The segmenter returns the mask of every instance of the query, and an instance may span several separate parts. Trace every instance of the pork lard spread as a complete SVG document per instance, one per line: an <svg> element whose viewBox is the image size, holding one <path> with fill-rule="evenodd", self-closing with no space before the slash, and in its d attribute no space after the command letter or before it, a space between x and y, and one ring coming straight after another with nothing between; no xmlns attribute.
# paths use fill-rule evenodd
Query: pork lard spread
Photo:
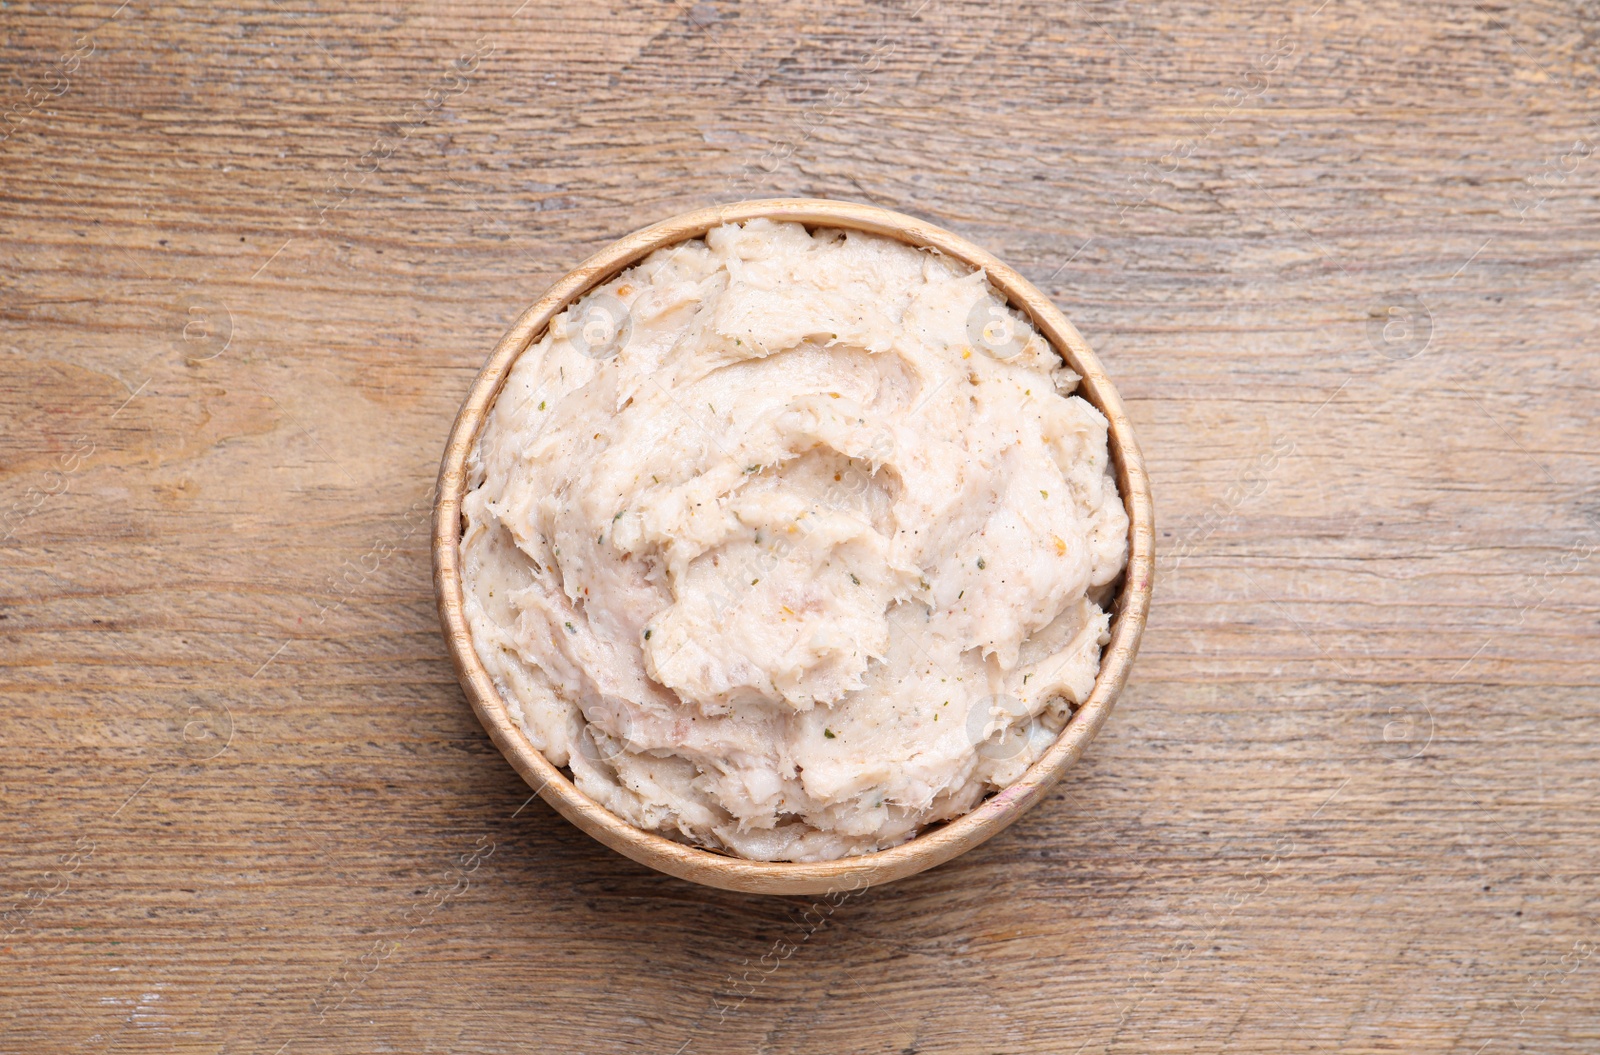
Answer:
<svg viewBox="0 0 1600 1055"><path fill-rule="evenodd" d="M822 861L892 847L933 822L959 816L1014 780L1048 748L1094 684L1110 618L1101 607L1126 562L1128 522L1109 463L1106 418L1073 392L1079 379L979 273L885 237L755 219L655 253L565 310L512 367L471 452L461 547L465 609L477 653L527 737L586 794L637 827L756 860Z"/></svg>

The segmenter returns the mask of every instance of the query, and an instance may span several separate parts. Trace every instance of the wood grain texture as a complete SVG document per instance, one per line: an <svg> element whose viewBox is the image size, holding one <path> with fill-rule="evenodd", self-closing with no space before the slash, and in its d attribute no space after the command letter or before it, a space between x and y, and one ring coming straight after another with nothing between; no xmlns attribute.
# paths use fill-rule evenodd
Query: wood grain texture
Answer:
<svg viewBox="0 0 1600 1055"><path fill-rule="evenodd" d="M319 3L279 0L236 6L132 1L0 7L0 1052L370 1052L1593 1052L1600 1043L1600 717L1600 394L1593 321L1600 306L1600 23L1591 5L978 3ZM699 205L788 194L862 200L930 219L1008 261L1065 309L1104 361L1132 416L1159 501L1157 586L1139 661L1112 720L1053 794L1007 832L943 867L836 903L718 893L621 860L536 802L478 727L448 664L429 586L427 509L444 435L473 376L515 315L563 272L622 233Z"/></svg>

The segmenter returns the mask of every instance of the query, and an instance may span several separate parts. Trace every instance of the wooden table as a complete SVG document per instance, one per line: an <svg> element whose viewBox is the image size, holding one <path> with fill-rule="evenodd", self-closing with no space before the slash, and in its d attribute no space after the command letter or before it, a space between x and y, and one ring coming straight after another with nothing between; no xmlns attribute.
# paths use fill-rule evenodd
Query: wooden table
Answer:
<svg viewBox="0 0 1600 1055"><path fill-rule="evenodd" d="M922 2L357 3L263 0L240 7L99 2L4 5L0 206L0 1052L332 1052L1594 1052L1599 1044L1600 522L1596 15L1574 5L1157 5ZM1001 837L947 867L834 904L724 894L653 874L600 847L535 801L478 728L446 661L432 603L425 511L444 436L468 384L501 331L557 275L622 232L700 204L779 194L871 201L932 219L991 249L1052 294L1100 352L1134 414L1155 484L1162 553L1153 615L1133 680L1106 732L1052 798Z"/></svg>

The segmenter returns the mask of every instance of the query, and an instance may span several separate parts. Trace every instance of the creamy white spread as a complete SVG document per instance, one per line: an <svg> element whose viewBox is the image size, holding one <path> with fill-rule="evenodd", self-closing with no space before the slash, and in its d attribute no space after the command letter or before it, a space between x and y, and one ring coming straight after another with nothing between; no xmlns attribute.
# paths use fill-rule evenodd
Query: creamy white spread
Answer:
<svg viewBox="0 0 1600 1055"><path fill-rule="evenodd" d="M476 650L526 736L586 794L636 826L754 860L821 861L899 844L930 823L958 816L1015 779L1047 749L1093 686L1109 626L1103 603L1126 562L1128 521L1111 472L1104 415L1073 392L1079 379L979 273L888 238L755 220L655 253L564 311L512 367L470 457L462 545L465 606Z"/></svg>

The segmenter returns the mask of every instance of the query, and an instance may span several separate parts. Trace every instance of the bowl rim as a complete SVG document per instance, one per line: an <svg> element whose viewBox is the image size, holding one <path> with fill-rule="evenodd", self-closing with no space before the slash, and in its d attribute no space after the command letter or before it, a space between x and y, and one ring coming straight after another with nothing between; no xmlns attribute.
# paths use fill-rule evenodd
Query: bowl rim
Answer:
<svg viewBox="0 0 1600 1055"><path fill-rule="evenodd" d="M784 198L751 200L701 208L646 226L604 247L557 281L510 326L473 382L452 427L441 464L431 527L436 600L448 650L466 695L493 742L534 791L565 818L607 846L644 865L685 880L733 891L779 895L836 893L900 879L947 861L993 837L1041 800L1072 765L1103 726L1128 676L1148 616L1154 567L1153 505L1143 460L1120 397L1095 354L1065 315L1029 281L980 247L925 220L870 205L828 199ZM993 794L969 812L886 850L824 862L766 862L747 860L685 844L635 827L584 794L536 749L511 716L473 646L465 615L460 569L461 506L467 480L466 461L487 413L517 358L541 336L552 319L580 297L657 249L702 236L716 227L765 217L820 228L856 230L890 237L984 270L991 286L1027 316L1082 380L1077 390L1107 417L1109 444L1129 522L1129 558L1094 688L1051 746L1017 781Z"/></svg>

